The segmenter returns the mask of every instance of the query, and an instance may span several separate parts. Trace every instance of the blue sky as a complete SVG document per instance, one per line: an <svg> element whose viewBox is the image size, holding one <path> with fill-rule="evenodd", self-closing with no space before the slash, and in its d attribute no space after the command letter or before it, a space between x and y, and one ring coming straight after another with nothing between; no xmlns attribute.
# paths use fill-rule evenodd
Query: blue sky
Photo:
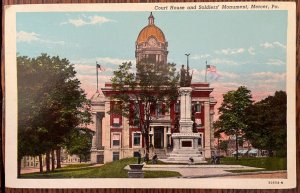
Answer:
<svg viewBox="0 0 300 193"><path fill-rule="evenodd" d="M204 81L205 63L216 66L219 79L208 73L208 80L215 89L213 95L219 100L222 94L239 86L244 85L251 89L255 99L260 99L272 94L277 90L285 90L286 68L287 18L287 11L206 11L162 12L153 12L155 23L164 33L169 45L168 61L177 63L178 68L187 61L184 53L190 53L190 65L193 72L193 81ZM21 55L35 57L43 53L67 58L73 63L77 72L77 76L82 83L82 86L90 96L96 91L95 62L97 61L103 65L106 71L99 74L100 86L111 77L112 71L116 69L121 62L135 60L135 42L140 30L148 24L149 12L51 12L45 13L39 12L31 13L17 13L17 52Z"/></svg>

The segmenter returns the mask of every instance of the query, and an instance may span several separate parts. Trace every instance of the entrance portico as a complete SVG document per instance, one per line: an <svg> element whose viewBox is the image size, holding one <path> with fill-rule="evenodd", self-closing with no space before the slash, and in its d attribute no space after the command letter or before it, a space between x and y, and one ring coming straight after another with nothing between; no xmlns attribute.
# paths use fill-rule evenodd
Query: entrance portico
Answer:
<svg viewBox="0 0 300 193"><path fill-rule="evenodd" d="M150 125L149 136L149 140L150 146L152 146L156 149L164 149L168 147L169 144L170 146L171 140L171 124L169 123L151 123Z"/></svg>

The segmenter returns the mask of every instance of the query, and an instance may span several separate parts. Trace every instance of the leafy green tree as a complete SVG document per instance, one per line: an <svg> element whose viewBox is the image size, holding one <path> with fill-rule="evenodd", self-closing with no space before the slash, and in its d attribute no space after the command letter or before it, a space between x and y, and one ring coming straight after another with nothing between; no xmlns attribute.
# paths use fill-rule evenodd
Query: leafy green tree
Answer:
<svg viewBox="0 0 300 193"><path fill-rule="evenodd" d="M87 161L90 154L90 150L92 146L92 141L93 133L91 130L84 128L75 128L77 129L73 129L71 133L67 139L65 145L66 143L66 148L69 154L79 156L81 162L82 160Z"/></svg>
<svg viewBox="0 0 300 193"><path fill-rule="evenodd" d="M279 156L286 156L287 148L287 124L286 120L287 104L287 99L286 92L282 91L276 91L274 96L270 96L254 104L250 107L247 110L245 119L248 126L248 128L245 132L245 136L251 143L255 148L268 150L270 156L273 156L273 152L276 151Z"/></svg>
<svg viewBox="0 0 300 193"><path fill-rule="evenodd" d="M224 151L225 151L225 152L227 156L228 146L229 142L226 140L224 140L220 142L219 148Z"/></svg>
<svg viewBox="0 0 300 193"><path fill-rule="evenodd" d="M228 135L231 135L235 137L236 148L236 152L238 152L238 141L239 137L243 134L243 132L247 127L245 120L246 113L246 109L252 104L251 95L251 91L246 88L247 87L242 86L237 89L238 90L232 91L230 91L223 95L223 101L220 108L218 109L220 114L219 118L216 122L214 127L219 128L219 132L223 132ZM236 161L238 158L238 153L236 153Z"/></svg>
<svg viewBox="0 0 300 193"><path fill-rule="evenodd" d="M179 79L179 74L176 72L175 63L158 63L148 60L143 60L136 65L137 73L132 72L132 62L125 62L119 66L118 70L114 71L112 79L112 88L117 93L111 96L112 100L118 101L122 102L109 112L111 113L120 114L126 117L136 120L136 123L141 130L145 144L146 152L149 152L149 130L151 121L156 118L153 114L153 109L157 109L161 103L165 104L167 109L172 101L176 100L178 95L177 90ZM133 103L135 105L133 109L140 109L134 113L132 107Z"/></svg>
<svg viewBox="0 0 300 193"><path fill-rule="evenodd" d="M76 73L72 64L66 59L61 59L57 56L52 58L46 54L34 58L30 58L23 56L18 56L17 60L18 74L18 126L18 160L20 161L24 155L35 156L46 153L46 155L62 146L66 138L72 130L80 125L85 125L91 122L90 103L86 98L84 91L80 87L80 81L75 77Z"/></svg>

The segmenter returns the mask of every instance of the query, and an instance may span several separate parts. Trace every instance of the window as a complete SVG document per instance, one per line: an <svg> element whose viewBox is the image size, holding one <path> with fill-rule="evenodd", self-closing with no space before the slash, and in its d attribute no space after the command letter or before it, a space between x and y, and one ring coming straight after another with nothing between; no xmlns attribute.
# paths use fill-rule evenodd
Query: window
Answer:
<svg viewBox="0 0 300 193"><path fill-rule="evenodd" d="M118 118L113 118L113 126L120 126L120 118L116 117Z"/></svg>
<svg viewBox="0 0 300 193"><path fill-rule="evenodd" d="M196 112L201 112L201 104L200 103L196 103L194 106L195 113Z"/></svg>
<svg viewBox="0 0 300 193"><path fill-rule="evenodd" d="M156 112L157 116L161 116L162 114L162 104L160 103L156 105L158 106L157 107Z"/></svg>
<svg viewBox="0 0 300 193"><path fill-rule="evenodd" d="M174 103L175 112L178 113L180 112L180 105L181 104L177 103L175 105Z"/></svg>
<svg viewBox="0 0 300 193"><path fill-rule="evenodd" d="M134 107L133 112L134 110L134 114L133 117L134 115L133 120L133 125L137 126L139 122L140 114L140 110L139 103L138 102L134 103L133 109Z"/></svg>
<svg viewBox="0 0 300 193"><path fill-rule="evenodd" d="M202 147L202 142L203 136L202 138L203 134L201 132L200 134L200 138L198 140L198 147Z"/></svg>
<svg viewBox="0 0 300 193"><path fill-rule="evenodd" d="M119 152L113 152L113 161L119 160L120 156L119 158Z"/></svg>
<svg viewBox="0 0 300 193"><path fill-rule="evenodd" d="M141 142L141 139L140 141L141 137L141 133L133 133L133 146L140 146Z"/></svg>
<svg viewBox="0 0 300 193"><path fill-rule="evenodd" d="M112 136L112 146L120 146L120 134L116 133L113 133Z"/></svg>

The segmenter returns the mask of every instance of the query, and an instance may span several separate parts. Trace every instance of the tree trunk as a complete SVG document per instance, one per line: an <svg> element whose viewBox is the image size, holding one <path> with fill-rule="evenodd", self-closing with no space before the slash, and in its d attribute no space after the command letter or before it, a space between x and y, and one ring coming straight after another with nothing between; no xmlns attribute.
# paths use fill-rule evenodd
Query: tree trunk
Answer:
<svg viewBox="0 0 300 193"><path fill-rule="evenodd" d="M50 152L47 152L46 155L46 171L49 172L50 172Z"/></svg>
<svg viewBox="0 0 300 193"><path fill-rule="evenodd" d="M57 147L56 152L57 167L57 168L61 168L61 147Z"/></svg>
<svg viewBox="0 0 300 193"><path fill-rule="evenodd" d="M239 136L235 135L236 139L236 154L235 157L237 161L238 159L238 137Z"/></svg>
<svg viewBox="0 0 300 193"><path fill-rule="evenodd" d="M268 150L269 156L269 157L273 157L274 155L272 149L270 149Z"/></svg>
<svg viewBox="0 0 300 193"><path fill-rule="evenodd" d="M55 160L54 149L52 149L51 152L51 170L54 171L55 169Z"/></svg>
<svg viewBox="0 0 300 193"><path fill-rule="evenodd" d="M17 177L19 178L21 174L21 164L22 158L20 158L18 157L17 163L18 161L17 170Z"/></svg>
<svg viewBox="0 0 300 193"><path fill-rule="evenodd" d="M44 172L43 171L43 166L42 155L41 154L37 157L39 157L39 163L40 173Z"/></svg>

